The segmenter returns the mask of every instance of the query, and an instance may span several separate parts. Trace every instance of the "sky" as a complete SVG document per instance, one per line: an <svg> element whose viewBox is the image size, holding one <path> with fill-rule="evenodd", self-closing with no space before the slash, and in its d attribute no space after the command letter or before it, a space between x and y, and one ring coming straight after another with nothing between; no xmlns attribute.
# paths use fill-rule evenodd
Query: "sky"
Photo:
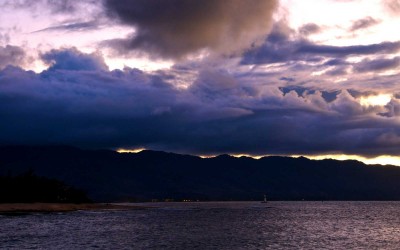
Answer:
<svg viewBox="0 0 400 250"><path fill-rule="evenodd" d="M0 145L68 145L96 149L103 148L125 150L149 149L206 156L221 154L261 156L268 155L306 156L312 158L358 159L367 163L400 164L400 34L397 30L400 19L400 0L162 0L0 0Z"/></svg>

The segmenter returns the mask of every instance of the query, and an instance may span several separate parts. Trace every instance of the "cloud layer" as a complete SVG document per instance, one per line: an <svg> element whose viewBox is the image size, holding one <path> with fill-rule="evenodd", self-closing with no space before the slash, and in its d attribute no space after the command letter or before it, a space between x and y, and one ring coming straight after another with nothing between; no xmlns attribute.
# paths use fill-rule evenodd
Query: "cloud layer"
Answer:
<svg viewBox="0 0 400 250"><path fill-rule="evenodd" d="M261 42L269 32L273 12L277 6L278 0L251 0L247 1L237 0L205 0L201 1L191 0L165 0L161 1L155 0L105 0L105 6L111 16L115 16L123 23L135 27L136 31L131 38L109 41L112 45L121 51L138 50L143 50L152 55L167 58L181 58L192 53L205 49L215 53L229 54L246 49Z"/></svg>
<svg viewBox="0 0 400 250"><path fill-rule="evenodd" d="M369 156L386 154L397 155L400 148L400 90L399 86L400 40L394 36L371 36L380 32L388 18L375 12L362 13L336 26L310 19L293 26L290 17L271 22L272 12L276 9L277 1L257 0L242 1L148 0L106 0L102 1L86 0L79 3L69 0L62 1L42 0L32 3L32 13L27 0L0 2L8 11L31 17L12 26L12 22L0 30L0 144L66 144L92 148L131 148L138 147L196 154L242 153L253 154L328 154L339 153ZM110 72L106 62L113 68L118 64L140 65L135 53L147 53L153 57L174 59L175 64L163 70L148 72L128 67ZM46 70L40 73L24 70L29 65L47 65ZM388 1L383 7L395 10L397 1ZM123 56L114 54L104 43L122 52ZM25 29L25 23L37 22L33 29ZM17 34L28 43L14 43ZM13 21L9 14L3 21ZM278 9L275 18L284 10ZM148 65L157 62L144 60ZM31 64L31 55L37 60ZM380 103L371 105L368 100ZM356 40L366 35L366 40Z"/></svg>
<svg viewBox="0 0 400 250"><path fill-rule="evenodd" d="M400 132L398 120L400 107L400 100L395 97L385 106L362 106L358 99L361 95L372 94L343 89L334 92L298 87L290 87L278 80L283 76L272 74L255 83L246 74L233 74L220 68L198 68L194 70L177 67L167 71L148 73L135 69L109 71L103 68L102 58L95 54L85 54L74 49L49 52L42 57L53 62L51 69L38 74L15 67L9 66L0 72L0 144L65 144L96 148L141 147L178 152L204 154L233 153L266 154L307 154L340 153L367 155L396 154L400 148ZM177 83L188 70L193 76L184 80L190 83L186 89L177 87Z"/></svg>

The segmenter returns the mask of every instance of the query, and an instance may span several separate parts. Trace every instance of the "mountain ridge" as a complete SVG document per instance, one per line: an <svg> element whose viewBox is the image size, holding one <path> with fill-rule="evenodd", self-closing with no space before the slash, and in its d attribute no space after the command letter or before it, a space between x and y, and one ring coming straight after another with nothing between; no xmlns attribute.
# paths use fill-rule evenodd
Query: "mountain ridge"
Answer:
<svg viewBox="0 0 400 250"><path fill-rule="evenodd" d="M0 146L0 176L8 173L19 174L32 169L37 175L61 180L68 184L86 191L89 197L96 201L122 201L179 200L260 200L265 193L273 200L400 200L400 168L395 166L379 165L368 165L355 160L340 161L331 159L319 160L312 160L305 157L268 156L257 159L249 157L236 157L227 155L205 158L197 156L159 151L146 150L138 153L120 153L110 150L90 150L67 146Z"/></svg>

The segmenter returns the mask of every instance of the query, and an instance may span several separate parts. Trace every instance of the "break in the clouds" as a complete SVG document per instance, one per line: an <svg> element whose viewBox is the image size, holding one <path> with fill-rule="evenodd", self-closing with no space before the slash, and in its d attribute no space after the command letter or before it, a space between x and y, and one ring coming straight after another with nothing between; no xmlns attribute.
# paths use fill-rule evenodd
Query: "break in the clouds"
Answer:
<svg viewBox="0 0 400 250"><path fill-rule="evenodd" d="M260 44L268 33L271 25L272 15L278 4L277 0L205 0L201 1L189 0L106 0L105 5L110 16L115 16L123 23L135 27L135 31L130 38L113 40L108 43L124 53L131 50L142 50L153 56L158 56L168 58L181 58L188 55L205 50L222 54L231 54Z"/></svg>

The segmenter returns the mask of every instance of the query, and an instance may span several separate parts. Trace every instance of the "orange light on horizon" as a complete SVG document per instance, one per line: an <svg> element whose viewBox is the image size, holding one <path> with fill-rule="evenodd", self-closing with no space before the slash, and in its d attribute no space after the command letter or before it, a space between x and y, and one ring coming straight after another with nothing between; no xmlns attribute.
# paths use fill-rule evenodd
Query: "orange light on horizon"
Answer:
<svg viewBox="0 0 400 250"><path fill-rule="evenodd" d="M384 155L373 157L368 157L357 155L337 154L315 155L278 155L280 154L273 155L269 154L263 155L255 155L242 153L242 154L237 153L233 154L227 153L231 156L237 158L243 157L247 157L255 159L259 159L265 157L273 156L290 157L296 158L303 157L307 158L311 160L321 160L330 159L342 161L349 160L354 160L362 162L368 165L387 165L400 166L400 156ZM139 153L148 149L144 148L134 148L132 149L120 148L115 151L121 153ZM218 156L222 154L198 155L198 157L203 158L213 158Z"/></svg>
<svg viewBox="0 0 400 250"><path fill-rule="evenodd" d="M370 157L370 158L358 155L335 154L319 155L262 155L240 154L228 154L237 158L243 157L247 157L255 159L259 159L263 157L275 156L290 157L296 158L303 157L307 158L311 160L318 160L331 159L340 161L351 160L356 160L368 165L387 165L400 166L400 156L383 155L374 157ZM200 158L213 158L219 155L201 155Z"/></svg>
<svg viewBox="0 0 400 250"><path fill-rule="evenodd" d="M121 148L122 149L117 149L116 152L121 153L138 153L143 151L147 149L143 148L129 149L125 149Z"/></svg>
<svg viewBox="0 0 400 250"><path fill-rule="evenodd" d="M368 158L363 156L355 155L335 154L331 154L329 155L304 155L303 157L314 160L319 160L330 159L343 161L346 160L356 160L364 163L368 165L373 165L377 164L382 165L389 165L400 166L400 156L383 155L375 157ZM292 155L292 157L300 157L300 155Z"/></svg>

